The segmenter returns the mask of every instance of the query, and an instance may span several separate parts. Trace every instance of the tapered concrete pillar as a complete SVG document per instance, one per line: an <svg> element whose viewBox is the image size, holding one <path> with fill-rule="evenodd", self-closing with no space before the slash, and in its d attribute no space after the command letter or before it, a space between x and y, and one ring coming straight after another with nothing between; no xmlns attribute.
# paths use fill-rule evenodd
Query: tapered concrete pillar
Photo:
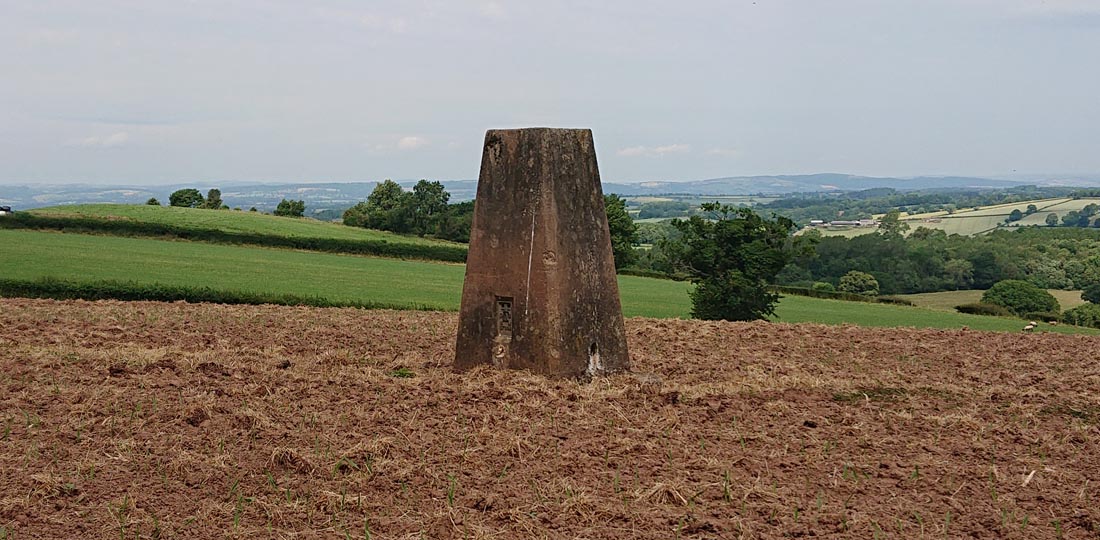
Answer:
<svg viewBox="0 0 1100 540"><path fill-rule="evenodd" d="M486 134L471 233L456 347L455 367L460 370L486 364L504 368L525 369L555 377L584 377L629 369L629 359L608 227L591 130L533 128L510 130L491 130Z"/></svg>

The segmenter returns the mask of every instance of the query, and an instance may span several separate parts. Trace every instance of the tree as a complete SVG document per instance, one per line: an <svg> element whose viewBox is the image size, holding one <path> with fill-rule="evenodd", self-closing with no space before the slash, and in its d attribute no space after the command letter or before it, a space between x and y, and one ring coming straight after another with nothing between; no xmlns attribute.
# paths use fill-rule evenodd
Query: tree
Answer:
<svg viewBox="0 0 1100 540"><path fill-rule="evenodd" d="M872 275L868 273L852 270L841 277L838 285L837 290L850 293L869 296L877 296L879 293L879 284L876 278Z"/></svg>
<svg viewBox="0 0 1100 540"><path fill-rule="evenodd" d="M1029 282L1018 280L1005 280L996 283L982 295L981 302L986 303L1000 305L1007 308L1014 313L1021 316L1030 312L1060 312L1060 307L1055 297L1048 292Z"/></svg>
<svg viewBox="0 0 1100 540"><path fill-rule="evenodd" d="M634 245L638 240L637 227L626 209L625 200L614 194L606 194L604 198L605 207L609 228L616 269L620 269L630 265L637 261Z"/></svg>
<svg viewBox="0 0 1100 540"><path fill-rule="evenodd" d="M1037 212L1038 210L1037 206L1034 204L1029 204L1026 208L1025 213L1026 215L1030 215Z"/></svg>
<svg viewBox="0 0 1100 540"><path fill-rule="evenodd" d="M768 289L769 284L780 270L792 259L794 251L790 234L794 227L794 222L784 216L765 220L750 209L712 203L701 204L701 210L715 216L714 221L694 215L687 220L675 220L671 223L682 233L682 241L671 245L670 256L677 266L688 274L695 286L690 295L693 303L692 317L702 319L749 320L765 318L774 314L774 308L779 296Z"/></svg>
<svg viewBox="0 0 1100 540"><path fill-rule="evenodd" d="M1079 326L1083 326L1095 328L1100 328L1100 305L1090 303L1088 304L1083 304L1067 310L1063 313L1062 320L1067 323Z"/></svg>
<svg viewBox="0 0 1100 540"><path fill-rule="evenodd" d="M158 199L154 198L147 199L146 205L160 206L161 204Z"/></svg>
<svg viewBox="0 0 1100 540"><path fill-rule="evenodd" d="M406 212L411 216L413 232L422 237L430 233L437 233L438 222L447 209L449 194L440 182L436 181L431 182L421 179L414 187L410 197L405 197L405 201L409 206Z"/></svg>
<svg viewBox="0 0 1100 540"><path fill-rule="evenodd" d="M1093 304L1100 304L1100 283L1094 283L1084 288L1081 294L1081 298L1086 301Z"/></svg>
<svg viewBox="0 0 1100 540"><path fill-rule="evenodd" d="M359 203L345 211L342 219L346 225L403 233L411 231L407 214L407 195L399 184L388 179L377 185L365 202Z"/></svg>
<svg viewBox="0 0 1100 540"><path fill-rule="evenodd" d="M909 225L900 219L900 211L895 209L884 215L879 224L879 231L883 234L889 236L898 236L902 235L909 230Z"/></svg>
<svg viewBox="0 0 1100 540"><path fill-rule="evenodd" d="M1046 225L1052 227L1057 225L1059 221L1058 214L1052 212L1052 213L1048 214L1045 220Z"/></svg>
<svg viewBox="0 0 1100 540"><path fill-rule="evenodd" d="M249 212L258 212L258 210L257 208L253 206L254 207L250 207Z"/></svg>
<svg viewBox="0 0 1100 540"><path fill-rule="evenodd" d="M191 188L187 188L178 190L172 193L169 198L170 206L177 207L187 207L194 208L203 206L205 201L202 195L197 189Z"/></svg>
<svg viewBox="0 0 1100 540"><path fill-rule="evenodd" d="M274 215L288 217L302 217L305 209L305 203L301 200L296 201L292 200L282 199L274 212Z"/></svg>
<svg viewBox="0 0 1100 540"><path fill-rule="evenodd" d="M206 199L202 207L209 209L222 209L224 205L221 196L220 190L216 188L211 188L208 192Z"/></svg>
<svg viewBox="0 0 1100 540"><path fill-rule="evenodd" d="M437 238L460 242L468 243L470 239L474 207L474 200L451 204L448 204L445 212L439 222L438 231L436 234Z"/></svg>
<svg viewBox="0 0 1100 540"><path fill-rule="evenodd" d="M946 261L943 268L944 274L953 285L955 290L969 287L973 281L974 269L974 265L968 259L951 259Z"/></svg>
<svg viewBox="0 0 1100 540"><path fill-rule="evenodd" d="M660 241L669 238L671 235L678 234L675 229L668 220L663 222L654 222L634 223L637 235L637 243L655 245Z"/></svg>
<svg viewBox="0 0 1100 540"><path fill-rule="evenodd" d="M1022 212L1018 209L1013 209L1008 218L1007 219L1008 222L1013 222L1021 220L1024 216Z"/></svg>
<svg viewBox="0 0 1100 540"><path fill-rule="evenodd" d="M639 219L678 217L689 215L691 210L691 204L683 201L656 201L647 203L641 205L639 209Z"/></svg>

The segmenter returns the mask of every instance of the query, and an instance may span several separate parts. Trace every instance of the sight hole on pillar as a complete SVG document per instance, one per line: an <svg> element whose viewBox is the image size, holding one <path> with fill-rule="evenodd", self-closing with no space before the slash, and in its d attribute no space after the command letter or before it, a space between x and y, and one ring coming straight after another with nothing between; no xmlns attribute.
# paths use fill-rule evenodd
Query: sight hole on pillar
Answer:
<svg viewBox="0 0 1100 540"><path fill-rule="evenodd" d="M600 357L597 342L593 342L588 349L588 365L585 373L590 377L600 373L603 371L603 366Z"/></svg>

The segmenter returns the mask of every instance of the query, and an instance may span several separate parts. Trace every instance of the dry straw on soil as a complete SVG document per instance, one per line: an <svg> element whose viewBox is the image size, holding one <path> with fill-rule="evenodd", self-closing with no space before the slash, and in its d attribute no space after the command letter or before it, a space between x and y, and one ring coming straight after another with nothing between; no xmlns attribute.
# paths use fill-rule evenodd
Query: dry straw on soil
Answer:
<svg viewBox="0 0 1100 540"><path fill-rule="evenodd" d="M0 534L16 538L600 538L915 537L1094 538L1100 535L1100 372L1093 357L1100 339L1079 336L633 319L627 323L635 372L585 383L546 380L521 372L476 371L458 376L448 369L456 325L454 314L146 303L0 300Z"/></svg>

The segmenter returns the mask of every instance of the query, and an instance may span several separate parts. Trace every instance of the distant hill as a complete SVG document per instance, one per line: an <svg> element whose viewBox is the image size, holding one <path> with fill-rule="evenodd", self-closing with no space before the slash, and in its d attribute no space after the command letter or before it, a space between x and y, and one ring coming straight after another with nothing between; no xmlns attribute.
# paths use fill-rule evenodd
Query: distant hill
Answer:
<svg viewBox="0 0 1100 540"><path fill-rule="evenodd" d="M913 178L869 177L830 173L823 174L727 177L685 182L648 182L625 184L604 184L604 190L622 195L650 195L674 193L679 194L705 195L780 194L831 191L855 191L876 188L891 188L901 190L970 188L998 188L1013 187L1037 182L1027 182L967 177L919 177Z"/></svg>
<svg viewBox="0 0 1100 540"><path fill-rule="evenodd" d="M227 181L218 183L202 182L161 186L99 186L76 184L0 185L0 203L22 209L61 205L93 203L142 203L154 196L166 205L170 193L178 189L192 187L205 191L213 187L220 188L224 202L232 207L270 211L284 198L305 201L308 213L330 210L342 210L366 199L378 182L280 183L252 183ZM703 195L735 195L764 194L769 195L829 191L855 191L876 188L892 188L897 190L983 188L1004 188L1024 185L1055 186L1100 186L1100 177L1061 177L1045 179L1010 180L955 176L906 178L857 176L833 173L803 175L741 176L691 181L655 181L632 183L604 183L604 192L627 196L670 194ZM452 203L472 199L476 192L476 180L440 180L451 194ZM401 184L407 188L415 184L415 180L402 180Z"/></svg>

